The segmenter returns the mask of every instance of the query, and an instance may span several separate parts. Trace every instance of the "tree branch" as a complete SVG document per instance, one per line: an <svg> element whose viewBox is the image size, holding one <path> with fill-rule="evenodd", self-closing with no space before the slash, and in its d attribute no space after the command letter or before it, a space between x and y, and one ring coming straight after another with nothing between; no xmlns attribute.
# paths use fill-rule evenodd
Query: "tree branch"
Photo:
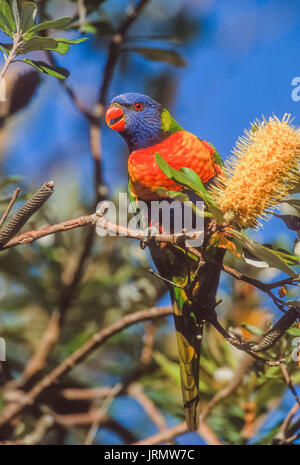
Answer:
<svg viewBox="0 0 300 465"><path fill-rule="evenodd" d="M168 315L172 313L172 307L151 307L153 308L139 311L135 313L127 315L107 328L97 333L86 343L72 354L34 386L29 392L25 394L22 403L16 404L9 404L2 412L0 419L0 426L3 426L17 415L21 413L25 408L32 404L39 395L59 380L63 376L84 360L107 340L117 333L132 325L142 321L159 318Z"/></svg>

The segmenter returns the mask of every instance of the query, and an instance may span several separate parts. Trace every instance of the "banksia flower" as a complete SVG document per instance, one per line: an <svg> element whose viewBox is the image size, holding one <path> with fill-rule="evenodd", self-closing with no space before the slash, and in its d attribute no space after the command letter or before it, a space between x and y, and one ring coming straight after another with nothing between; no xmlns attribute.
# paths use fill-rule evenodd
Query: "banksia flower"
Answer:
<svg viewBox="0 0 300 465"><path fill-rule="evenodd" d="M255 123L249 131L245 131L245 136L240 138L226 167L226 175L220 177L210 193L223 213L225 221L240 228L256 227L259 223L259 219L266 219L278 202L288 195L299 178L299 169L298 164L300 157L300 132L291 125L290 115L285 115L281 121L275 117Z"/></svg>

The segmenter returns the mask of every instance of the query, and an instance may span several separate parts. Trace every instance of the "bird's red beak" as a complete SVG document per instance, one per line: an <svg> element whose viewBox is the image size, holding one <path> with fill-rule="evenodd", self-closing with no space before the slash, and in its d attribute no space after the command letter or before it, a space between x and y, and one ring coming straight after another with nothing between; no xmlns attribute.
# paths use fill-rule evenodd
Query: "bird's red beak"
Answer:
<svg viewBox="0 0 300 465"><path fill-rule="evenodd" d="M107 109L105 116L106 122L109 127L114 130L118 132L121 132L125 130L125 116L123 111L120 107L116 107L112 105Z"/></svg>

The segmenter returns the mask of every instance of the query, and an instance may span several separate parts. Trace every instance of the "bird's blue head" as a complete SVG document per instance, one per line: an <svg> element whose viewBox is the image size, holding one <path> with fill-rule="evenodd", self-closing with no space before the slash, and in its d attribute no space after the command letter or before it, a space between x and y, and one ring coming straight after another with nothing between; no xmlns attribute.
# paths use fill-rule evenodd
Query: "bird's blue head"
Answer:
<svg viewBox="0 0 300 465"><path fill-rule="evenodd" d="M137 93L124 93L114 98L106 112L106 122L110 128L120 133L127 143L130 151L146 148L156 144L167 138L170 134L164 122L166 119L166 113L172 119L168 112L161 105L151 98L145 95Z"/></svg>

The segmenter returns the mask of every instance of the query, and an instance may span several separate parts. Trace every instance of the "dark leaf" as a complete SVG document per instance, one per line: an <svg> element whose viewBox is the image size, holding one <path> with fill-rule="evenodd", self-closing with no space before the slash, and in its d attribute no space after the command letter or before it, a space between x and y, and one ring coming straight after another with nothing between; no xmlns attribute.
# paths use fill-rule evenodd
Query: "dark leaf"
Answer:
<svg viewBox="0 0 300 465"><path fill-rule="evenodd" d="M259 336L264 335L265 333L262 329L257 327L250 324L244 323L243 322L241 326L245 328L251 333L254 335Z"/></svg>
<svg viewBox="0 0 300 465"><path fill-rule="evenodd" d="M63 17L58 19L46 21L32 27L26 32L29 33L31 32L36 33L43 30L54 29L64 29L71 23L72 19L71 17Z"/></svg>
<svg viewBox="0 0 300 465"><path fill-rule="evenodd" d="M18 4L17 0L11 0L11 8L15 24L16 29L19 33L20 29L20 16L19 11Z"/></svg>
<svg viewBox="0 0 300 465"><path fill-rule="evenodd" d="M23 2L22 4L20 18L20 28L22 32L26 32L28 29L32 28L35 24L35 19L37 12L37 6L35 3L31 2Z"/></svg>
<svg viewBox="0 0 300 465"><path fill-rule="evenodd" d="M34 95L37 88L41 81L40 74L36 71L31 71L19 76L16 81L14 85L13 91L11 96L9 110L9 115L12 115L19 111L28 105Z"/></svg>
<svg viewBox="0 0 300 465"><path fill-rule="evenodd" d="M64 68L57 66L52 66L46 63L41 61L37 61L28 59L24 59L24 62L32 66L37 69L41 72L55 77L61 79L66 79L69 75L70 74L68 70Z"/></svg>
<svg viewBox="0 0 300 465"><path fill-rule="evenodd" d="M281 219L286 225L289 229L295 231L299 231L300 229L300 217L293 215L278 215L276 214L275 216Z"/></svg>
<svg viewBox="0 0 300 465"><path fill-rule="evenodd" d="M4 54L8 55L12 47L12 44L4 43L0 43L0 48Z"/></svg>
<svg viewBox="0 0 300 465"><path fill-rule="evenodd" d="M141 47L133 47L124 51L129 51L137 53L146 58L153 61L165 62L173 65L179 67L186 66L186 62L177 51L171 50Z"/></svg>
<svg viewBox="0 0 300 465"><path fill-rule="evenodd" d="M46 37L33 37L33 38L27 41L19 50L19 54L26 54L30 52L41 50L55 50L58 46L58 44L55 39L50 38Z"/></svg>
<svg viewBox="0 0 300 465"><path fill-rule="evenodd" d="M232 230L234 237L241 243L242 247L246 248L250 252L257 258L269 264L270 267L276 268L286 273L291 276L296 277L297 275L295 271L288 265L286 259L282 258L279 254L269 249L254 241L238 231ZM299 263L299 257L290 256L293 257Z"/></svg>

